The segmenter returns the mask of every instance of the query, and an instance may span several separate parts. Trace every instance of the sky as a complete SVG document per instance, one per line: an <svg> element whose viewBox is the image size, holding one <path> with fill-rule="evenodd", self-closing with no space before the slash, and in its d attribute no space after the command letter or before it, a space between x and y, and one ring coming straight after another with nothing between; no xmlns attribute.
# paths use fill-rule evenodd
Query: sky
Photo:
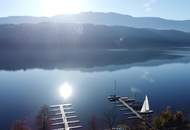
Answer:
<svg viewBox="0 0 190 130"><path fill-rule="evenodd" d="M172 19L181 20L190 19L190 13L189 15L190 10L189 5L190 7L190 0L0 0L0 17L13 16L50 16L64 14L74 14L82 12L92 11L97 12L114 12L124 14L126 14L138 17L159 17L168 19Z"/></svg>

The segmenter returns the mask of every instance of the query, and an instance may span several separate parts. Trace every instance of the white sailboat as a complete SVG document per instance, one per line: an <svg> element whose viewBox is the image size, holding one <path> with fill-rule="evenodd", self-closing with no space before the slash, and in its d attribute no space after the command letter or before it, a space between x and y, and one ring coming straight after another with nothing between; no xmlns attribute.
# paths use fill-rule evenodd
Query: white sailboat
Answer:
<svg viewBox="0 0 190 130"><path fill-rule="evenodd" d="M145 113L144 114L154 113L152 112L154 111L150 110L148 98L149 97L145 96L145 99L142 107L140 111L140 113L143 113L141 114Z"/></svg>

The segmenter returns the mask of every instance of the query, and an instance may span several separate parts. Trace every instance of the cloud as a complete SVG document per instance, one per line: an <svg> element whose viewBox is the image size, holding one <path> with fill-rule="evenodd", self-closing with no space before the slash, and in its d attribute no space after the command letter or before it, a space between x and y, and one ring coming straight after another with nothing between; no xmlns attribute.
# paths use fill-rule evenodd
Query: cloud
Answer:
<svg viewBox="0 0 190 130"><path fill-rule="evenodd" d="M151 83L154 83L155 81L151 76L149 72L147 71L143 72L143 73L141 77L143 79Z"/></svg>
<svg viewBox="0 0 190 130"><path fill-rule="evenodd" d="M152 11L153 7L153 5L158 1L156 0L144 0L144 5L143 3L144 10L145 12L149 12Z"/></svg>

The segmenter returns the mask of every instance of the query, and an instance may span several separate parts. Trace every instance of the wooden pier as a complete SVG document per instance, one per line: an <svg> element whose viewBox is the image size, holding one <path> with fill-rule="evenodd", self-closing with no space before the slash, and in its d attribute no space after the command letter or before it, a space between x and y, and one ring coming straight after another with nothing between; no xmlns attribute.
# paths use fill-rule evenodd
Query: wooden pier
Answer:
<svg viewBox="0 0 190 130"><path fill-rule="evenodd" d="M108 97L108 99L111 103L112 102L116 103L116 107L119 107L119 110L122 111L128 111L127 113L123 113L123 115L127 116L127 119L138 119L144 122L146 122L144 123L148 126L146 127L152 128L151 124L143 117L146 117L152 114L153 112L152 110L148 110L144 112L140 112L142 111L139 109L135 109L134 107L136 103L136 100L134 99L132 99L128 97L122 97L114 95L112 95Z"/></svg>
<svg viewBox="0 0 190 130"><path fill-rule="evenodd" d="M49 117L51 128L53 130L68 130L79 129L83 127L80 125L80 121L76 115L74 110L73 109L71 104L62 104L58 105L51 105L49 108Z"/></svg>
<svg viewBox="0 0 190 130"><path fill-rule="evenodd" d="M120 100L117 101L119 101L127 108L134 114L135 114L136 117L142 120L143 118L140 114L131 107L127 102L128 101L123 100L122 97L118 99Z"/></svg>

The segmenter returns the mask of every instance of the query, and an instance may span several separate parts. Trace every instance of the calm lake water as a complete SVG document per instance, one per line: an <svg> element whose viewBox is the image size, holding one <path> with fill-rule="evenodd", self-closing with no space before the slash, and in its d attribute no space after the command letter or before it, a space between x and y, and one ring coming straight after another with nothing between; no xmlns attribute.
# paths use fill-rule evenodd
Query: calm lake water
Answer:
<svg viewBox="0 0 190 130"><path fill-rule="evenodd" d="M186 51L185 53L172 51L168 54L175 55L183 55L184 57L173 59L160 59L154 60L152 59L141 63L141 62L132 64L116 65L109 65L101 67L74 69L35 69L19 70L11 71L2 69L0 72L0 113L1 117L0 126L0 130L5 130L9 129L13 121L21 119L27 121L30 126L34 124L35 117L40 107L44 104L50 105L53 104L60 104L66 102L72 103L84 126L87 126L89 121L92 116L96 116L97 120L102 120L104 112L109 110L112 108L112 104L107 100L107 96L113 94L114 80L117 80L117 94L119 95L135 97L140 101L143 101L145 95L148 95L150 102L150 106L154 111L159 112L169 105L175 110L182 110L189 115L190 111L190 62L188 53ZM59 86L65 82L69 83L72 87L73 92L71 97L64 101L63 97L60 96L59 91Z"/></svg>

